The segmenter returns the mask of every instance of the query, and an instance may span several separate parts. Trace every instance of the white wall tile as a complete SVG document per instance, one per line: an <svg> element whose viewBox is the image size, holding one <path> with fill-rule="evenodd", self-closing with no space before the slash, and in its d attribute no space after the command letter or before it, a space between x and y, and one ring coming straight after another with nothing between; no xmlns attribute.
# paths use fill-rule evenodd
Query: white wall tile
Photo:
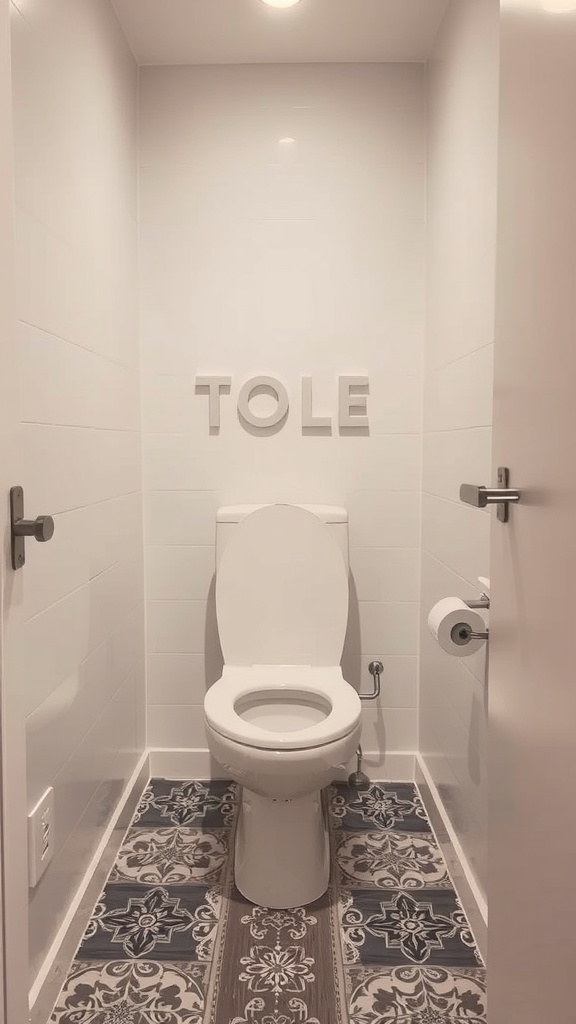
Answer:
<svg viewBox="0 0 576 1024"><path fill-rule="evenodd" d="M92 649L113 633L117 626L141 601L143 589L143 575L141 559L139 557L133 560L125 560L117 563L90 581L89 588L89 649Z"/></svg>
<svg viewBox="0 0 576 1024"><path fill-rule="evenodd" d="M218 650L218 641L215 609L212 602L208 603L204 600L149 600L147 604L147 641L148 651L153 654L202 654L205 650L213 652Z"/></svg>
<svg viewBox="0 0 576 1024"><path fill-rule="evenodd" d="M218 499L215 492L194 490L184 491L159 491L153 490L146 495L145 512L145 537L147 545L161 546L174 544L180 546L190 545L209 546L215 544L216 524L216 512L218 505Z"/></svg>
<svg viewBox="0 0 576 1024"><path fill-rule="evenodd" d="M150 705L148 709L148 742L150 747L171 748L184 748L207 749L207 742L205 729L204 710L202 705L196 706L187 704L179 706Z"/></svg>
<svg viewBox="0 0 576 1024"><path fill-rule="evenodd" d="M219 677L213 598L205 605L214 567L215 515L217 505L260 502L331 503L349 507L354 577L347 654L358 677L362 656L417 656L418 638L422 391L425 294L424 184L425 162L424 99L421 68L289 67L146 68L141 71L140 166L140 273L149 655L149 700L163 745L184 742L175 706L200 708L206 683ZM289 390L290 414L282 431L258 437L242 428L237 411L238 389L247 378L262 373L278 377ZM369 375L370 431L354 437L338 431L338 374ZM207 396L194 393L196 375L231 375L231 392L221 398L221 432L209 435ZM331 436L303 435L301 427L301 375L313 376L314 410L333 419ZM392 707L414 707L415 664L406 659L387 695ZM297 139L291 148L277 144L286 135Z"/></svg>
<svg viewBox="0 0 576 1024"><path fill-rule="evenodd" d="M486 886L486 649L468 658L456 659L444 653L428 632L427 616L434 603L450 594L464 599L478 596L477 576L489 576L489 535L493 515L465 506L459 500L459 487L464 482L487 484L492 480L491 451L493 377L498 96L498 3L463 0L451 4L428 64L427 296L428 300L424 403L420 684L420 748L480 886Z"/></svg>
<svg viewBox="0 0 576 1024"><path fill-rule="evenodd" d="M84 585L18 627L14 624L9 651L9 670L22 693L25 710L27 714L43 702L62 681L69 677L84 660L89 652L90 608L89 585Z"/></svg>
<svg viewBox="0 0 576 1024"><path fill-rule="evenodd" d="M444 431L489 426L492 422L493 390L493 368L494 348L493 342L430 373L427 379L424 395L424 425L426 431Z"/></svg>
<svg viewBox="0 0 576 1024"><path fill-rule="evenodd" d="M16 207L16 298L20 323L18 333L24 488L28 515L53 514L57 531L50 545L28 545L26 571L15 575L7 636L7 669L21 692L27 717L28 800L33 803L50 784L56 793L56 854L50 868L30 897L30 963L32 980L49 948L144 743L144 702L143 553L139 373L137 322L137 70L110 5L99 0L42 2L31 0L11 11Z"/></svg>
<svg viewBox="0 0 576 1024"><path fill-rule="evenodd" d="M350 565L358 601L381 601L386 602L401 601L418 601L420 594L420 554L418 548L350 548Z"/></svg>
<svg viewBox="0 0 576 1024"><path fill-rule="evenodd" d="M147 551L146 580L147 595L149 600L208 600L210 590L213 584L215 573L215 547L179 547L173 546L150 546Z"/></svg>
<svg viewBox="0 0 576 1024"><path fill-rule="evenodd" d="M374 656L395 655L410 655L418 653L418 638L419 604L407 602L399 604L378 602L359 602L351 604L345 648L345 654L363 654L369 652L375 652Z"/></svg>
<svg viewBox="0 0 576 1024"><path fill-rule="evenodd" d="M140 460L140 439L138 433L84 428L24 424L22 431L24 462L23 481L28 501L35 507L49 510L52 514L66 511L138 491L141 485Z"/></svg>
<svg viewBox="0 0 576 1024"><path fill-rule="evenodd" d="M477 587L478 576L489 576L490 556L490 537L491 517L490 513L482 514L478 510L463 504L459 504L429 495L424 495L423 504L423 528L422 545L424 550L431 553L440 561L448 565L460 576L471 582L473 589Z"/></svg>
<svg viewBox="0 0 576 1024"><path fill-rule="evenodd" d="M22 420L26 422L134 431L139 429L138 379L134 370L26 324L19 324L22 412Z"/></svg>
<svg viewBox="0 0 576 1024"><path fill-rule="evenodd" d="M426 432L423 439L423 492L459 502L460 485L465 482L476 482L488 485L492 478L492 427L483 427L460 430L430 433Z"/></svg>
<svg viewBox="0 0 576 1024"><path fill-rule="evenodd" d="M409 656L385 655L382 659L384 670L381 677L381 695L374 705L366 705L386 708L418 708L418 659L417 655ZM371 661L380 659L371 655L354 655L345 653L342 663L343 677L361 693L368 694L373 691L374 681L368 667Z"/></svg>
<svg viewBox="0 0 576 1024"><path fill-rule="evenodd" d="M420 541L420 489L408 492L387 490L384 481L381 489L376 489L376 479L372 490L355 490L348 495L350 545L354 547L382 547L417 548Z"/></svg>
<svg viewBox="0 0 576 1024"><path fill-rule="evenodd" d="M84 509L55 515L55 533L49 545L27 543L25 571L20 575L15 588L21 595L20 611L24 620L32 618L86 584L90 577L89 541L85 529Z"/></svg>
<svg viewBox="0 0 576 1024"><path fill-rule="evenodd" d="M207 687L218 679L210 676L211 661L202 654L149 654L147 661L147 683L149 705L183 705L190 704L202 706Z"/></svg>
<svg viewBox="0 0 576 1024"><path fill-rule="evenodd" d="M418 712L414 709L392 709L370 708L364 707L362 713L362 725L363 729L362 738L363 748L368 752L378 752L382 755L392 751L412 751L418 749Z"/></svg>

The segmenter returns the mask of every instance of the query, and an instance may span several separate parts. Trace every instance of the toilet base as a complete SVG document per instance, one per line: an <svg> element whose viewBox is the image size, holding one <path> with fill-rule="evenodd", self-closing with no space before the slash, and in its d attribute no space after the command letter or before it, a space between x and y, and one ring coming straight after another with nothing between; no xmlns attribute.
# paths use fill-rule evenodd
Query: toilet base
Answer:
<svg viewBox="0 0 576 1024"><path fill-rule="evenodd" d="M275 800L260 796L244 789L238 822L235 851L235 878L237 887L244 896L253 903L273 909L287 909L309 904L324 894L329 884L330 864L329 841L320 792L290 801Z"/></svg>

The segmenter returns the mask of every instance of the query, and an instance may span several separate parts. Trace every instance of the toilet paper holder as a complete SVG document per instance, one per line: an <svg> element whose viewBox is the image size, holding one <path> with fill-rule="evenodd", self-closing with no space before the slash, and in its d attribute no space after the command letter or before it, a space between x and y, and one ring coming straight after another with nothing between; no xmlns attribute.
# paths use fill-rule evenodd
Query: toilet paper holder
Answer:
<svg viewBox="0 0 576 1024"><path fill-rule="evenodd" d="M478 579L478 584L483 588L479 599L463 599L465 604L471 609L485 610L489 610L491 605L490 596L490 581L487 577L481 576Z"/></svg>
<svg viewBox="0 0 576 1024"><path fill-rule="evenodd" d="M480 640L488 642L490 633L489 628L485 631L479 632L474 631L469 624L462 622L454 625L451 631L451 638L454 644L458 646L467 646L472 640Z"/></svg>
<svg viewBox="0 0 576 1024"><path fill-rule="evenodd" d="M459 646L465 646L473 640L489 641L489 628L484 631L474 631L468 623L462 622L455 625L451 631L451 637L453 642ZM484 610L490 609L490 582L487 578L479 577L478 581L485 589L478 599L463 599L466 606L471 609Z"/></svg>
<svg viewBox="0 0 576 1024"><path fill-rule="evenodd" d="M490 609L490 596L486 593L482 593L479 599L469 599L471 600L464 599L464 603L471 609L483 609L487 610Z"/></svg>

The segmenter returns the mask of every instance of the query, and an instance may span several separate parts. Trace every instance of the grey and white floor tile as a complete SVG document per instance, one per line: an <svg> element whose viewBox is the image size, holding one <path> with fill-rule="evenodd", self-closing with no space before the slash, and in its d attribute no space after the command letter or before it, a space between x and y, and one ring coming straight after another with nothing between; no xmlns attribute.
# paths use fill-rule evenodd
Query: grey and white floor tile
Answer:
<svg viewBox="0 0 576 1024"><path fill-rule="evenodd" d="M486 1024L486 975L467 921L454 890L415 785L377 783L360 792L337 784L325 793L332 849L332 876L328 893L309 907L279 912L250 904L233 885L233 845L238 806L238 788L226 782L152 780L145 793L90 922L51 1019L53 1024L393 1024Z"/></svg>

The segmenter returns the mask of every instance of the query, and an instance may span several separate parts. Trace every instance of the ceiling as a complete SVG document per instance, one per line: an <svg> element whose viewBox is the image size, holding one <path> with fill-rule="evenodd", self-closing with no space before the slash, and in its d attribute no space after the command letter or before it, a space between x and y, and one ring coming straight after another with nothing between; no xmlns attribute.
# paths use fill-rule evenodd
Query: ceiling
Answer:
<svg viewBox="0 0 576 1024"><path fill-rule="evenodd" d="M420 62L425 60L450 0L305 0L289 9L272 9L259 0L111 0L139 64L213 64L311 62Z"/></svg>

